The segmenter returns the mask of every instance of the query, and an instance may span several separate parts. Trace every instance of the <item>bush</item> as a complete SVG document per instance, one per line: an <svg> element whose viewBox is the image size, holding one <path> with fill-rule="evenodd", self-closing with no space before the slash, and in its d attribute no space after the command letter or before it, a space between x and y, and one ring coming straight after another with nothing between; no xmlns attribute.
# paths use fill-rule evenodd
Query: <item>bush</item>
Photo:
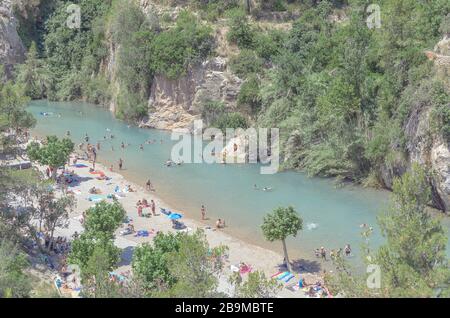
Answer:
<svg viewBox="0 0 450 318"><path fill-rule="evenodd" d="M157 73L163 74L170 79L175 79L185 74L188 66L198 63L207 58L213 49L214 45L214 41L211 28L202 25L197 21L196 17L184 10L179 16L175 27L157 35L152 43L152 55L151 68Z"/></svg>
<svg viewBox="0 0 450 318"><path fill-rule="evenodd" d="M239 113L228 113L220 116L213 124L214 127L220 129L225 133L227 128L235 129L240 128L244 129L248 128L248 124L246 119Z"/></svg>
<svg viewBox="0 0 450 318"><path fill-rule="evenodd" d="M230 67L233 72L240 77L245 79L246 78L253 74L256 74L261 72L263 68L263 64L262 60L258 57L254 51L245 49L241 51L239 55L232 57L230 61Z"/></svg>
<svg viewBox="0 0 450 318"><path fill-rule="evenodd" d="M237 45L240 49L249 49L254 48L256 32L250 24L246 15L245 12L239 9L235 9L230 11L229 16L229 30L227 36L228 41L233 44Z"/></svg>
<svg viewBox="0 0 450 318"><path fill-rule="evenodd" d="M259 81L256 76L251 76L247 81L242 84L238 97L237 101L239 106L249 106L252 114L254 114L258 112L260 108L261 104L261 98L259 92L260 88L259 87Z"/></svg>

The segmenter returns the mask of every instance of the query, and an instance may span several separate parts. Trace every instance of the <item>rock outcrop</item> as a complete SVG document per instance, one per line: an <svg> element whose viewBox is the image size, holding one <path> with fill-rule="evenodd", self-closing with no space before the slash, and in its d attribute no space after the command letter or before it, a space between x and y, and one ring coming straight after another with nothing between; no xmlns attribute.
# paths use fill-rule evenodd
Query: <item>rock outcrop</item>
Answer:
<svg viewBox="0 0 450 318"><path fill-rule="evenodd" d="M242 81L237 77L227 70L227 60L220 57L216 57L188 70L186 75L176 80L171 80L159 75L155 76L151 89L151 93L149 101L149 117L140 124L144 127L171 130L179 128L192 128L193 121L200 118L203 104L208 101L222 101L227 108L234 108Z"/></svg>
<svg viewBox="0 0 450 318"><path fill-rule="evenodd" d="M433 206L444 211L450 211L450 153L448 141L444 140L442 136L431 132L430 128L432 124L432 107L427 103L423 103L421 96L422 92L416 92L417 96L411 99L414 101L408 118L403 128L407 139L407 157L402 156L399 152L397 157L393 159L389 165L385 165L381 170L382 179L387 188L392 188L392 181L394 177L400 176L410 168L411 164L415 162L427 167L432 172L432 177L430 181L432 188L432 194ZM427 57L434 62L438 79L444 83L450 93L450 84L449 80L450 68L450 38L446 37L435 46L434 51L426 51Z"/></svg>
<svg viewBox="0 0 450 318"><path fill-rule="evenodd" d="M13 0L0 0L0 65L4 66L7 78L9 78L15 64L24 62L26 50L17 32L17 21L13 13Z"/></svg>

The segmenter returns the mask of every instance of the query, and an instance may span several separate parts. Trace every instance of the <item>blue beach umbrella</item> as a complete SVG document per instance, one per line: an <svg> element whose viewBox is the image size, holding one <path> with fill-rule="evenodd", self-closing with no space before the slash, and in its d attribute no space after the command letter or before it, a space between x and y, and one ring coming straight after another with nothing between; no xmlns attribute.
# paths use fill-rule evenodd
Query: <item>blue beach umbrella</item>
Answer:
<svg viewBox="0 0 450 318"><path fill-rule="evenodd" d="M173 213L168 216L170 218L168 219L174 220L181 219L182 217L182 215L177 213Z"/></svg>

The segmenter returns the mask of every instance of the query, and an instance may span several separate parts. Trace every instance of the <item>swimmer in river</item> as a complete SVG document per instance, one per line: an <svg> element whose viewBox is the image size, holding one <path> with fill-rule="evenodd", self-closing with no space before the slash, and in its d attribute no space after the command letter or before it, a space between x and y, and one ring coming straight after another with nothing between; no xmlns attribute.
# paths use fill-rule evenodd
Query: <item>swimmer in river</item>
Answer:
<svg viewBox="0 0 450 318"><path fill-rule="evenodd" d="M71 134L71 132L69 130L66 132L66 136L70 136Z"/></svg>
<svg viewBox="0 0 450 318"><path fill-rule="evenodd" d="M114 146L111 146L111 151L114 151Z"/></svg>
<svg viewBox="0 0 450 318"><path fill-rule="evenodd" d="M140 146L140 150L143 151L144 149L143 145L141 144Z"/></svg>
<svg viewBox="0 0 450 318"><path fill-rule="evenodd" d="M121 144L121 148L124 149L125 147L125 145L123 141Z"/></svg>
<svg viewBox="0 0 450 318"><path fill-rule="evenodd" d="M119 166L119 170L122 170L123 165L123 161L120 157L119 159L118 166Z"/></svg>
<svg viewBox="0 0 450 318"><path fill-rule="evenodd" d="M258 188L258 187L255 183L254 185L254 189L257 190Z"/></svg>
<svg viewBox="0 0 450 318"><path fill-rule="evenodd" d="M87 144L89 141L89 137L87 133L86 132L84 139Z"/></svg>
<svg viewBox="0 0 450 318"><path fill-rule="evenodd" d="M345 256L349 257L351 254L351 249L350 244L347 244L344 249L345 255Z"/></svg>

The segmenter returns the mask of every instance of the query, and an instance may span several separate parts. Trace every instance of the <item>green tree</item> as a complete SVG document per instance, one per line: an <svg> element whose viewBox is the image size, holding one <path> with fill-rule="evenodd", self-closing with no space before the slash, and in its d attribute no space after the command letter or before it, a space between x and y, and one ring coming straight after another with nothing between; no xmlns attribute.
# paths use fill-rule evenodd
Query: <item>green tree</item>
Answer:
<svg viewBox="0 0 450 318"><path fill-rule="evenodd" d="M57 169L67 163L70 155L74 149L74 143L70 139L66 138L60 140L55 136L47 136L47 142L42 146L35 142L31 143L27 148L27 153L30 159L38 162L43 165L47 165L52 168L53 173L52 178L56 180Z"/></svg>
<svg viewBox="0 0 450 318"><path fill-rule="evenodd" d="M168 259L169 271L176 281L172 288L166 293L172 297L203 298L219 296L217 291L218 283L217 274L223 269L223 256L228 247L222 246L210 248L203 231L199 230L191 235L184 235L178 251L170 253Z"/></svg>
<svg viewBox="0 0 450 318"><path fill-rule="evenodd" d="M387 210L379 218L379 222L383 235L386 239L386 243L373 253L368 245L364 245L364 263L380 265L381 283L380 289L368 288L366 282L367 276L358 274L350 268L346 262L338 259L336 275L328 277L327 281L333 293L340 293L347 297L425 297L448 296L449 292L450 273L446 251L447 236L440 220L430 214L427 210L427 205L430 201L430 187L426 171L417 164L413 164L411 171L394 180L392 198Z"/></svg>
<svg viewBox="0 0 450 318"><path fill-rule="evenodd" d="M71 250L68 256L68 263L80 266L81 272L85 272L89 273L88 266L90 261L94 254L95 250L102 249L102 256L105 256L106 260L102 260L106 263L105 267L110 271L114 269L120 260L121 252L120 248L114 245L114 240L104 237L97 238L93 237L88 233L82 233L80 237L72 242Z"/></svg>
<svg viewBox="0 0 450 318"><path fill-rule="evenodd" d="M122 223L126 215L126 213L124 209L120 203L116 201L112 203L110 203L103 201L90 208L86 212L86 219L84 225L86 233L95 238L112 237L114 236L114 233L117 229Z"/></svg>
<svg viewBox="0 0 450 318"><path fill-rule="evenodd" d="M0 298L22 298L30 296L31 288L31 283L29 277L25 274L25 270L29 265L26 255L19 250L17 246L6 240L0 239Z"/></svg>
<svg viewBox="0 0 450 318"><path fill-rule="evenodd" d="M88 268L95 261L92 261L94 252L97 253L94 258L101 258L104 269L111 270L116 266L120 259L121 253L121 249L114 245L114 241L115 237L114 233L122 223L126 213L122 206L117 202L109 203L102 201L95 206L89 209L85 213L86 217L84 225L86 230L79 238L73 241L71 251L68 258L72 264L78 264L83 272L92 273ZM102 272L99 273L101 279Z"/></svg>
<svg viewBox="0 0 450 318"><path fill-rule="evenodd" d="M169 233L165 234L160 232L155 237L152 245L148 244L144 244L136 248L133 253L133 257L132 266L134 275L142 282L148 293L161 291L164 291L173 286L176 280L169 270L168 257L170 253L177 253L184 237L184 235L180 233L176 234Z"/></svg>
<svg viewBox="0 0 450 318"><path fill-rule="evenodd" d="M286 208L280 207L276 209L271 213L265 216L263 223L261 227L265 238L271 242L278 240L281 240L283 245L283 249L286 265L289 271L291 271L291 267L289 259L285 240L289 236L296 236L303 226L303 221L294 208L290 206Z"/></svg>
<svg viewBox="0 0 450 318"><path fill-rule="evenodd" d="M26 95L32 99L40 99L46 97L46 92L51 84L50 76L47 71L47 69L43 66L43 62L38 58L38 54L35 41L31 45L27 54L27 58L24 64L18 66L18 70L17 79L18 83L23 85L25 95Z"/></svg>
<svg viewBox="0 0 450 318"><path fill-rule="evenodd" d="M25 109L29 100L23 93L22 87L13 84L12 82L7 82L0 86L0 127L1 131L7 131L11 128L15 135L19 135L24 130L31 128L35 125L36 121L30 113Z"/></svg>
<svg viewBox="0 0 450 318"><path fill-rule="evenodd" d="M447 235L440 221L432 217L427 211L427 205L430 201L431 195L431 190L425 170L415 163L410 172L403 175L401 179L395 180L393 186L393 195L390 207L379 219L382 234L386 237L387 243L380 248L376 255L376 262L381 266L383 275L383 282L392 296L434 296L444 281L448 284L450 276L446 251Z"/></svg>

